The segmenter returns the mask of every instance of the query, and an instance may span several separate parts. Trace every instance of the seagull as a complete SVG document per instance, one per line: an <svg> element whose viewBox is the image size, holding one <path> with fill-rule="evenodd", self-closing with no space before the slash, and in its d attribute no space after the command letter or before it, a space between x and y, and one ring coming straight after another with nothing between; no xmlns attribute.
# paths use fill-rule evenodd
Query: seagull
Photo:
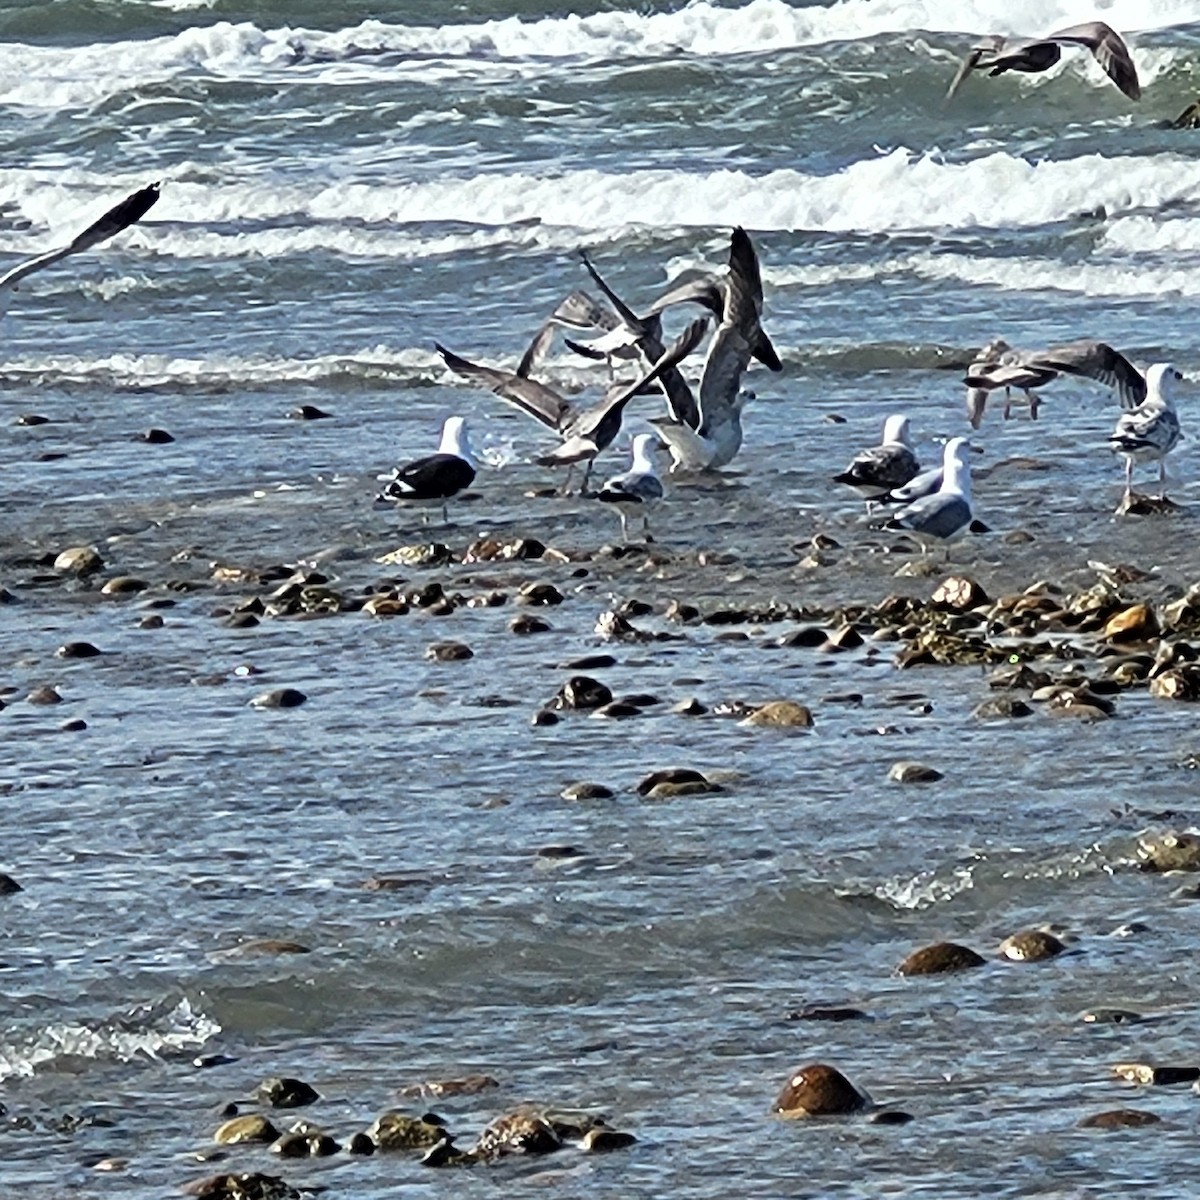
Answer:
<svg viewBox="0 0 1200 1200"><path fill-rule="evenodd" d="M1182 438L1180 425L1171 394L1174 384L1182 380L1182 374L1169 364L1159 363L1149 367L1146 377L1147 396L1137 407L1121 414L1108 441L1113 452L1123 455L1126 459L1125 490L1119 513L1129 508L1132 496L1132 473L1134 463L1158 460L1160 468L1160 500L1165 498L1165 458Z"/></svg>
<svg viewBox="0 0 1200 1200"><path fill-rule="evenodd" d="M621 524L623 540L628 540L627 517L626 509L641 512L645 542L653 541L649 530L647 510L664 496L664 489L655 467L653 452L658 446L658 440L651 434L637 434L632 441L632 465L629 471L611 478L605 482L595 498L599 501L616 505Z"/></svg>
<svg viewBox="0 0 1200 1200"><path fill-rule="evenodd" d="M886 418L881 444L858 453L844 472L834 477L832 481L852 486L866 499L869 514L874 500L911 481L920 471L919 463L910 443L910 421L908 416L895 414Z"/></svg>
<svg viewBox="0 0 1200 1200"><path fill-rule="evenodd" d="M28 276L72 254L83 252L115 235L142 218L159 199L160 183L154 183L131 194L79 234L67 245L22 262L0 277L0 316L4 315L20 282Z"/></svg>
<svg viewBox="0 0 1200 1200"><path fill-rule="evenodd" d="M943 478L943 469L940 463L936 466L922 471L905 484L891 490L876 498L877 503L887 505L895 504L908 505L915 501L934 494L941 489Z"/></svg>
<svg viewBox="0 0 1200 1200"><path fill-rule="evenodd" d="M557 328L585 331L599 329L610 331L619 328L620 322L616 316L602 307L590 296L581 290L575 290L562 300L534 336L519 363L515 373L521 377L528 378L545 357L548 352ZM568 337L567 344L574 345Z"/></svg>
<svg viewBox="0 0 1200 1200"><path fill-rule="evenodd" d="M1048 70L1060 60L1063 45L1079 45L1087 48L1114 84L1131 100L1139 100L1141 92L1137 72L1125 42L1111 27L1099 20L1070 27L1042 38L1017 39L994 35L975 44L960 66L946 95L947 101L953 97L972 70L986 70L992 78L1006 72L1039 73Z"/></svg>
<svg viewBox="0 0 1200 1200"><path fill-rule="evenodd" d="M897 512L882 527L913 532L925 551L934 540L947 541L967 531L973 522L969 458L970 444L966 438L956 437L947 442L944 451L942 484L937 492L916 500Z"/></svg>
<svg viewBox="0 0 1200 1200"><path fill-rule="evenodd" d="M741 414L749 395L740 385L755 347L761 340L762 286L757 256L748 234L739 226L731 236L729 270L722 287L721 320L709 346L696 399L699 421L695 426L674 415L652 420L673 457L672 470L714 470L728 464L740 450L743 438Z"/></svg>
<svg viewBox="0 0 1200 1200"><path fill-rule="evenodd" d="M391 501L406 506L433 505L441 503L444 521L449 521L446 501L471 485L476 476L477 464L470 448L465 420L460 416L451 416L444 422L438 451L395 468L391 476L380 477L387 481L376 497L376 501Z"/></svg>
<svg viewBox="0 0 1200 1200"><path fill-rule="evenodd" d="M1132 409L1146 397L1146 381L1129 359L1106 343L1086 339L1033 352L1016 350L999 337L983 348L968 369L964 382L967 386L967 414L972 426L978 428L983 419L988 393L1003 387L1007 398L1009 389L1015 387L1024 391L1028 399L1032 418L1036 419L1041 400L1032 392L1065 374L1094 379L1115 390L1123 409ZM1004 417L1010 416L1010 405L1006 398Z"/></svg>
<svg viewBox="0 0 1200 1200"><path fill-rule="evenodd" d="M707 318L700 318L692 323L668 350L632 383L614 385L599 402L589 406L575 405L547 386L515 373L470 362L436 343L435 348L452 371L483 383L498 395L559 434L562 444L554 451L537 459L539 465L558 466L583 462L587 464L581 490L586 487L594 458L612 443L619 431L625 406L665 371L679 362L698 345L707 327Z"/></svg>

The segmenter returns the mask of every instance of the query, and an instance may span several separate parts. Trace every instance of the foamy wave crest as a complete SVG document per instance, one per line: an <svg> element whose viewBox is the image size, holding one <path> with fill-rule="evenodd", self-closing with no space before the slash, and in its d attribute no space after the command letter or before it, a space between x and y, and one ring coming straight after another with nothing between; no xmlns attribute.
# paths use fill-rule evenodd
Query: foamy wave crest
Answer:
<svg viewBox="0 0 1200 1200"><path fill-rule="evenodd" d="M393 350L379 346L346 355L333 355L304 359L216 357L211 359L147 355L117 354L95 358L67 355L6 359L0 372L2 378L16 382L34 381L46 385L91 384L120 390L168 387L202 390L237 385L244 387L273 387L283 383L326 383L370 379L395 379L410 386L444 381L448 374L441 360L431 352L415 349Z"/></svg>
<svg viewBox="0 0 1200 1200"><path fill-rule="evenodd" d="M534 67L547 61L652 58L682 53L708 57L770 51L919 30L976 34L996 31L1037 33L1095 18L1099 6L1104 19L1121 30L1161 29L1196 21L1195 0L1111 0L1104 6L1092 0L846 0L826 6L795 7L784 0L753 0L736 8L697 0L673 11L657 13L619 11L528 20L515 17L478 23L407 26L368 20L354 27L333 32L286 28L263 30L252 24L221 22L162 38L66 48L7 44L5 82L0 88L0 103L56 109L92 104L135 87L162 82L186 73L245 80L276 78L279 72L298 67L320 73L351 60L363 67L376 58L383 70L394 70L403 57L460 61L475 70L487 62L521 63ZM200 7L206 0L158 0L167 7Z"/></svg>
<svg viewBox="0 0 1200 1200"><path fill-rule="evenodd" d="M221 1031L221 1026L211 1018L193 1008L186 998L166 1012L147 1005L113 1021L91 1024L62 1023L48 1025L24 1040L0 1045L0 1081L15 1076L31 1076L40 1070L64 1068L79 1059L129 1061L139 1058L155 1059L199 1048Z"/></svg>
<svg viewBox="0 0 1200 1200"><path fill-rule="evenodd" d="M1106 250L1135 253L1158 252L1181 253L1200 251L1200 218L1178 218L1161 221L1139 215L1120 219L1111 223L1101 240L1100 247Z"/></svg>
<svg viewBox="0 0 1200 1200"><path fill-rule="evenodd" d="M957 867L947 874L941 876L930 870L909 878L898 877L875 884L868 884L858 888L839 889L839 895L871 895L898 909L920 910L944 903L975 886L972 867Z"/></svg>

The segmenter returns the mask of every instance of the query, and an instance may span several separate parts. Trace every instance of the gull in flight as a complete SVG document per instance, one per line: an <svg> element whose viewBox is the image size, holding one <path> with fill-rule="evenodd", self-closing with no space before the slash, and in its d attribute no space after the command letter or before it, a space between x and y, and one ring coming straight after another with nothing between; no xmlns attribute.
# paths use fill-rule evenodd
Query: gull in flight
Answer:
<svg viewBox="0 0 1200 1200"><path fill-rule="evenodd" d="M1182 380L1182 375L1171 364L1159 363L1151 366L1146 374L1147 396L1140 405L1121 414L1109 439L1110 449L1126 458L1125 490L1119 513L1128 510L1132 500L1132 475L1134 463L1158 461L1160 469L1160 500L1165 499L1165 459L1183 437L1171 394L1174 384Z"/></svg>
<svg viewBox="0 0 1200 1200"><path fill-rule="evenodd" d="M403 506L442 505L444 521L449 521L446 501L470 486L476 477L477 465L469 444L466 422L461 416L451 416L444 422L438 452L396 467L390 476L383 477L385 484L376 497L377 501L391 501Z"/></svg>
<svg viewBox="0 0 1200 1200"><path fill-rule="evenodd" d="M645 542L652 541L648 521L648 509L663 498L664 490L654 462L653 453L658 445L657 439L651 434L638 434L632 440L632 465L630 470L607 480L597 495L597 500L615 505L621 522L623 540L628 540L627 510L641 513Z"/></svg>
<svg viewBox="0 0 1200 1200"><path fill-rule="evenodd" d="M154 183L133 193L107 212L79 234L68 244L22 262L0 277L0 316L4 315L19 284L27 277L71 255L85 251L117 234L141 219L158 200L160 184Z"/></svg>
<svg viewBox="0 0 1200 1200"><path fill-rule="evenodd" d="M1041 73L1059 63L1063 46L1081 46L1087 48L1112 82L1131 100L1139 100L1141 92L1137 72L1126 44L1110 26L1099 20L1069 27L1042 38L1009 38L993 35L978 42L963 61L950 86L945 99L953 98L969 74L975 70L987 71L992 77L1008 72Z"/></svg>

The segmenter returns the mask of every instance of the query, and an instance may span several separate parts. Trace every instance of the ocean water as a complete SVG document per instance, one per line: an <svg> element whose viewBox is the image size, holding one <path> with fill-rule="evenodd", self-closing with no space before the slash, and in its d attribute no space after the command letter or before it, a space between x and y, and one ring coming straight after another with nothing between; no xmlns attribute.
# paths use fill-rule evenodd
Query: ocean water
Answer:
<svg viewBox="0 0 1200 1200"><path fill-rule="evenodd" d="M642 721L529 726L580 654L597 651L596 616L624 598L845 600L922 587L852 551L820 581L795 565L813 532L867 546L858 504L827 481L896 409L910 412L924 458L965 427L958 368L993 335L1027 347L1091 336L1182 369L1185 430L1199 373L1200 157L1196 136L1164 125L1197 96L1200 14L1194 0L884 0L554 4L532 0L378 4L68 0L0 6L0 269L63 242L133 188L161 179L163 196L144 222L99 249L29 278L0 324L0 577L19 602L0 606L2 868L26 889L0 901L0 1104L31 1122L0 1125L0 1190L26 1196L164 1196L200 1173L219 1107L270 1074L302 1074L323 1093L313 1118L347 1138L416 1081L486 1070L502 1089L441 1107L463 1139L521 1100L602 1111L641 1141L617 1156L562 1155L446 1176L401 1158L278 1164L264 1151L232 1152L221 1169L266 1169L345 1197L488 1194L499 1184L575 1196L1071 1196L1180 1194L1190 1186L1195 1099L1176 1089L1138 1100L1166 1123L1110 1136L1075 1130L1080 1115L1130 1099L1106 1074L1122 1058L1170 1061L1194 1051L1196 977L1191 905L1129 865L1134 833L1157 813L1195 821L1194 717L1141 695L1122 696L1115 722L981 726L967 715L989 691L978 670L897 673L886 655L763 651L773 627L735 643L689 627L682 641L618 647L612 690L715 701L797 696L815 708L816 731L787 737L655 710ZM540 430L446 372L432 345L509 365L558 299L583 282L581 247L631 300L649 299L683 269L720 266L733 224L750 230L763 262L765 321L786 369L750 372L746 450L720 481L677 487L654 519L666 566L516 564L442 575L375 564L386 550L435 535L459 551L480 532L593 551L616 535L611 515L582 500L538 498ZM958 553L1010 587L1054 576L1085 586L1089 560L1132 560L1180 587L1199 573L1192 521L1114 523L1121 473L1104 446L1117 406L1100 387L1060 380L1036 423L988 414L976 502L990 526L1036 534L1032 550L992 539ZM299 561L356 587L395 574L473 593L543 577L567 593L539 639L506 634L511 607L371 621L357 614L235 630L210 615L237 590L171 590L168 580ZM1132 106L1081 53L1039 77L972 78L950 106L942 95L974 35L1043 32L1099 16L1128 36L1145 94ZM372 507L376 474L435 447L441 419L463 412L490 464L448 531ZM913 946L950 936L987 951L1018 927L1063 924L1079 952L1042 968L992 964L967 978L914 984L890 973ZM788 1125L766 1114L792 1067L827 1059L914 1123ZM45 555L82 542L174 604L159 631L136 628L146 610L81 587L45 586ZM730 772L724 793L653 805L631 791L644 772L671 764ZM896 758L935 761L947 779L916 793L883 782ZM876 1019L837 1026L785 1020L813 1002L857 1004ZM1157 1019L1135 1027L1085 1027L1078 1013L1100 1003L1139 1008ZM573 391L605 378L558 347L546 378ZM250 695L286 683L310 694L301 710L256 713ZM1172 457L1172 495L1195 501L1194 440ZM261 937L295 939L309 954L248 958L236 948ZM616 788L613 801L568 803L558 790L585 777ZM429 663L424 646L450 637L476 648L467 663ZM67 640L93 640L103 657L64 663L53 652ZM65 697L51 710L22 699L46 682ZM308 424L285 414L308 402L334 415ZM192 1057L219 1052L238 1061L199 1071ZM408 879L402 890L363 890L378 875ZM154 426L177 440L150 446L134 436ZM625 438L599 465L620 470Z"/></svg>

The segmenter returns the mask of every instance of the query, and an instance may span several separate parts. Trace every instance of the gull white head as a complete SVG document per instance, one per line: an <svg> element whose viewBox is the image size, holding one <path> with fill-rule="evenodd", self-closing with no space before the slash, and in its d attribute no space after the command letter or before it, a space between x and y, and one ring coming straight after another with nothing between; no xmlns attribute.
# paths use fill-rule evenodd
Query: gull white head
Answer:
<svg viewBox="0 0 1200 1200"><path fill-rule="evenodd" d="M443 426L438 452L457 456L470 464L473 468L478 466L470 447L465 419L459 416L453 416L446 419Z"/></svg>
<svg viewBox="0 0 1200 1200"><path fill-rule="evenodd" d="M969 499L971 491L970 468L969 462L970 444L968 439L961 437L954 437L945 444L943 463L943 477L942 492L955 492Z"/></svg>
<svg viewBox="0 0 1200 1200"><path fill-rule="evenodd" d="M911 449L910 434L910 420L907 415L899 414L893 414L886 419L882 439L884 445L897 444Z"/></svg>
<svg viewBox="0 0 1200 1200"><path fill-rule="evenodd" d="M1147 399L1155 399L1171 406L1173 399L1174 385L1182 380L1183 376L1171 363L1155 363L1146 370L1147 390Z"/></svg>
<svg viewBox="0 0 1200 1200"><path fill-rule="evenodd" d="M638 434L633 437L631 446L632 458L632 469L637 472L657 475L656 453L660 447L660 443L654 435L648 434Z"/></svg>

